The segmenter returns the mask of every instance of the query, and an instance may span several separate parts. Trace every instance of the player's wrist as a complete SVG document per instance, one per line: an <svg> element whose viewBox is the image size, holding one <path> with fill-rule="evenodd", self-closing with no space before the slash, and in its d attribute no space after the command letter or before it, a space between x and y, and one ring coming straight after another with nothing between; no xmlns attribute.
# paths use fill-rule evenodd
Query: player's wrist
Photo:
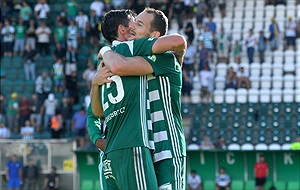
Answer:
<svg viewBox="0 0 300 190"><path fill-rule="evenodd" d="M105 46L100 49L100 53L102 56L103 57L106 52L112 49L108 46Z"/></svg>

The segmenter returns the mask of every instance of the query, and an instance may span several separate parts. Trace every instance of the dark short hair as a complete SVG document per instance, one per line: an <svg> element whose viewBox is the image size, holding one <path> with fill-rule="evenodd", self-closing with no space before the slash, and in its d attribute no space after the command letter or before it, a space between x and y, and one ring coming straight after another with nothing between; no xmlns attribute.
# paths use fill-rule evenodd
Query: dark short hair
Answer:
<svg viewBox="0 0 300 190"><path fill-rule="evenodd" d="M154 18L153 19L152 24L151 22L151 27L150 32L157 31L161 32L160 33L160 36L166 35L168 30L168 19L164 13L162 11L147 7L143 10L149 14L152 14Z"/></svg>
<svg viewBox="0 0 300 190"><path fill-rule="evenodd" d="M122 25L126 27L129 27L129 23L133 17L134 18L136 16L135 13L129 10L123 10L112 10L106 13L104 16L102 20L101 27L101 31L105 39L110 43L118 38L118 29L119 25Z"/></svg>

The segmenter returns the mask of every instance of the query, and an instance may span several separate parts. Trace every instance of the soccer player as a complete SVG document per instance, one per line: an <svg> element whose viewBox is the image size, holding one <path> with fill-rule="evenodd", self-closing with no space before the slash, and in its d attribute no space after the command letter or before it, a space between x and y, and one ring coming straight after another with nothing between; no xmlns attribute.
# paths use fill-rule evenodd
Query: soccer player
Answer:
<svg viewBox="0 0 300 190"><path fill-rule="evenodd" d="M155 73L148 78L148 86L150 101L150 105L154 134L155 149L154 156L154 163L159 189L183 189L185 185L185 143L182 125L182 120L180 112L180 97L182 82L181 66L172 53L169 52L164 54L148 56L143 57L144 60L139 57L131 58L127 58L119 55L112 51L107 51L103 53L103 49L100 51L103 56L104 62L113 74L124 75L134 75ZM130 24L131 30L129 40L146 36L157 37L165 34L167 30L167 19L162 12L148 8L136 17L136 21ZM148 43L153 44L152 49L152 53L155 48L155 39L150 38ZM133 53L139 46L133 46ZM184 53L186 45L182 47L182 53ZM181 54L179 61L183 55Z"/></svg>

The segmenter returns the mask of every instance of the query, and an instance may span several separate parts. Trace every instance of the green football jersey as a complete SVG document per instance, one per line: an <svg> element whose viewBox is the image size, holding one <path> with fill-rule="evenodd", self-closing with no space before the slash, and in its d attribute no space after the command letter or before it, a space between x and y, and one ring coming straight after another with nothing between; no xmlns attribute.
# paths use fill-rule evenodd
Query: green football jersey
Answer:
<svg viewBox="0 0 300 190"><path fill-rule="evenodd" d="M182 124L181 107L182 70L175 56L172 53L168 52L163 54L158 54L144 57L151 65L154 71L154 75L152 77L148 77L148 87L150 104L151 116L154 134L155 151L154 154L154 162L170 158L186 156L186 146L184 133Z"/></svg>
<svg viewBox="0 0 300 190"><path fill-rule="evenodd" d="M92 105L89 105L87 111L87 120L86 125L88 132L90 136L90 140L95 144L96 144L96 140L100 138L104 138L104 131L105 129L101 128L104 126L101 126L101 121L99 116L95 116L93 113L91 106Z"/></svg>
<svg viewBox="0 0 300 190"><path fill-rule="evenodd" d="M147 89L146 91L147 83L146 76L118 76L116 75L109 78L114 82L103 85L100 90L101 102L103 109L107 126L107 141L105 152L106 153L125 148L136 147L144 147L151 148L151 144L149 141L149 122L150 114L147 108ZM154 41L153 39L140 39L140 40L121 42L114 41L112 49L117 52L127 57L131 57L137 55L150 55Z"/></svg>

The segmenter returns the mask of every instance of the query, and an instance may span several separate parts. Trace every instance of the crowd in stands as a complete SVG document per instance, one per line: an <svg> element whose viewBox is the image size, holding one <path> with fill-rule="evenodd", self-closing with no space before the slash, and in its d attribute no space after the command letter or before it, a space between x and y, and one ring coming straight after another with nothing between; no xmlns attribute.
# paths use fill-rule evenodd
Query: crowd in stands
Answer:
<svg viewBox="0 0 300 190"><path fill-rule="evenodd" d="M253 59L257 46L260 57L260 62L264 63L264 53L269 47L274 52L278 47L278 32L286 33L286 48L296 48L295 41L300 35L300 19L297 23L295 18L290 17L286 23L286 28L279 28L274 17L269 26L270 37L268 37L262 32L257 36L251 28L248 35L242 40L235 39L222 25L219 29L214 21L214 15L218 10L222 18L226 18L226 1L199 0L198 2L175 0L171 1L165 0L160 1L156 0L148 1L135 0L121 1L116 0L108 1L95 0L87 2L71 0L52 2L45 0L29 0L21 1L2 0L1 5L1 21L0 25L1 57L8 58L21 57L21 64L24 69L25 80L34 82L35 90L29 94L22 94L14 92L8 93L0 92L0 125L3 131L0 138L22 138L26 139L39 138L38 133L51 132L53 138L60 138L72 133L82 137L87 134L83 132L85 109L89 102L89 96L90 80L96 71L97 53L100 48L107 43L101 35L101 19L104 13L113 9L127 8L139 13L147 6L162 10L169 19L169 29L185 35L188 43L186 54L183 65L183 95L189 96L193 87L194 76L198 76L201 80L201 96L206 102L210 102L210 95L214 88L213 84L214 74L211 66L219 62L228 63L231 57L236 63L240 63L240 57L243 47L247 50L249 63L253 63ZM250 88L249 73L241 68L237 71L229 69L226 78L226 88ZM264 3L283 3L278 1L267 1ZM84 94L78 89L84 86ZM88 7L80 5L89 3ZM37 67L38 62L43 67ZM2 78L1 82L7 80ZM1 61L1 66L5 63Z"/></svg>

